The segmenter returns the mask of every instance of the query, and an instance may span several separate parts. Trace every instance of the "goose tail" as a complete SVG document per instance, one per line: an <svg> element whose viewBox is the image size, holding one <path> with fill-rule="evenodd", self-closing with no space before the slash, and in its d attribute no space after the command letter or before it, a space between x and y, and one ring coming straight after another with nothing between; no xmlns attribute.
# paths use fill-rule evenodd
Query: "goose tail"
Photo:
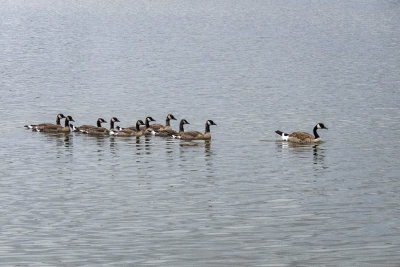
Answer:
<svg viewBox="0 0 400 267"><path fill-rule="evenodd" d="M275 133L281 136L282 140L287 141L289 136L290 135L279 130L278 130L276 131L275 132Z"/></svg>
<svg viewBox="0 0 400 267"><path fill-rule="evenodd" d="M80 131L77 127L72 124L69 125L71 130L74 132L79 132Z"/></svg>

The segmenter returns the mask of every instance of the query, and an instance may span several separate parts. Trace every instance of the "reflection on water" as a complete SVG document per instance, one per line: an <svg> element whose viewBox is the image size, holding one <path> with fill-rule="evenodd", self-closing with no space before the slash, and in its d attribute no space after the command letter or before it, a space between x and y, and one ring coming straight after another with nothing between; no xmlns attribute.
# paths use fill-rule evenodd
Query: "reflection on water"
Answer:
<svg viewBox="0 0 400 267"><path fill-rule="evenodd" d="M68 147L72 146L72 142L71 135L70 133L54 133L46 132L42 132L37 134L41 134L45 136L48 142L56 142L56 145L60 147L64 147L68 148Z"/></svg>
<svg viewBox="0 0 400 267"><path fill-rule="evenodd" d="M308 159L310 160L309 164L314 164L314 170L317 171L323 170L329 168L325 163L325 156L326 150L324 147L324 143L312 144L299 144L290 142L280 141L276 141L276 150L281 153L286 154L290 153L290 156L286 156L287 158L292 159ZM303 164L308 164L303 161L302 160Z"/></svg>

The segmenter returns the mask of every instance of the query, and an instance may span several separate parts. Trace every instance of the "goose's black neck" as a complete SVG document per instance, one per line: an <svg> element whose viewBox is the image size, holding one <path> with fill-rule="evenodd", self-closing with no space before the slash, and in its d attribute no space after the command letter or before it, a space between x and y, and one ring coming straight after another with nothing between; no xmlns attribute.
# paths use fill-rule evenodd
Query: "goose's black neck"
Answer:
<svg viewBox="0 0 400 267"><path fill-rule="evenodd" d="M111 118L110 123L110 130L113 130L114 128L114 122Z"/></svg>
<svg viewBox="0 0 400 267"><path fill-rule="evenodd" d="M208 122L206 122L205 127L205 133L209 133L210 131L210 124L209 126Z"/></svg>
<svg viewBox="0 0 400 267"><path fill-rule="evenodd" d="M150 126L149 121L150 123L150 121L146 119L145 126L147 128L151 127Z"/></svg>
<svg viewBox="0 0 400 267"><path fill-rule="evenodd" d="M57 125L61 125L60 121L60 117L58 116L57 115L56 124Z"/></svg>
<svg viewBox="0 0 400 267"><path fill-rule="evenodd" d="M168 116L166 119L166 126L170 126L170 120Z"/></svg>
<svg viewBox="0 0 400 267"><path fill-rule="evenodd" d="M184 121L181 121L180 124L179 128L179 132L184 132Z"/></svg>
<svg viewBox="0 0 400 267"><path fill-rule="evenodd" d="M139 132L140 130L140 124L138 121L136 124L136 131Z"/></svg>
<svg viewBox="0 0 400 267"><path fill-rule="evenodd" d="M313 130L313 132L315 139L318 139L320 137L317 132L318 127L317 126L319 125L316 125Z"/></svg>
<svg viewBox="0 0 400 267"><path fill-rule="evenodd" d="M67 117L65 120L65 126L64 124L65 127L69 127L69 123L70 121Z"/></svg>
<svg viewBox="0 0 400 267"><path fill-rule="evenodd" d="M97 127L102 127L101 124L100 120L98 120L97 123Z"/></svg>

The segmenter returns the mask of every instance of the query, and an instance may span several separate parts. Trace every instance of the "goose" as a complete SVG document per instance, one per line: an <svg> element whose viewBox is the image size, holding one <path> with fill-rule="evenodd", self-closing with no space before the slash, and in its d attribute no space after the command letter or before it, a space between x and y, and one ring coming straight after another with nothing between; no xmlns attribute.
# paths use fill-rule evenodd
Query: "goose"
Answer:
<svg viewBox="0 0 400 267"><path fill-rule="evenodd" d="M53 127L57 125L61 126L60 120L66 117L61 113L57 115L56 120L56 124L50 123L42 123L34 125L33 124L31 125L25 125L23 126L27 128L28 129L34 129L36 127L44 128L47 127Z"/></svg>
<svg viewBox="0 0 400 267"><path fill-rule="evenodd" d="M84 132L90 129L98 127L102 127L101 123L108 123L102 118L98 118L97 122L97 126L91 125L84 125L77 127L73 126L74 131L80 132Z"/></svg>
<svg viewBox="0 0 400 267"><path fill-rule="evenodd" d="M172 114L168 114L166 118L166 123L165 125L159 124L153 124L149 126L149 131L156 132L160 131L161 130L172 129L170 125L170 120L176 120L176 119Z"/></svg>
<svg viewBox="0 0 400 267"><path fill-rule="evenodd" d="M140 128L141 125L145 125L145 124L142 120L138 120L134 129L132 127L126 128L121 128L118 126L120 130L112 130L110 131L110 135L113 135L122 137L137 136L137 137L143 135L145 130Z"/></svg>
<svg viewBox="0 0 400 267"><path fill-rule="evenodd" d="M281 136L282 140L290 142L302 144L306 144L320 142L322 141L320 137L317 132L318 129L327 129L329 128L325 127L323 123L318 123L313 129L313 133L314 135L304 132L294 132L290 134L285 133L279 130L275 131L277 134Z"/></svg>
<svg viewBox="0 0 400 267"><path fill-rule="evenodd" d="M45 125L38 125L33 128L33 131L42 132L70 132L70 122L75 120L70 116L66 116L65 119L65 124L64 126L60 125L53 125L51 126L47 124Z"/></svg>
<svg viewBox="0 0 400 267"><path fill-rule="evenodd" d="M145 125L142 127L141 127L144 131L143 133L147 135L151 134L152 129L151 128L152 125L150 125L150 122L155 121L157 121L152 118L153 117L148 116L150 117L146 117L145 121Z"/></svg>
<svg viewBox="0 0 400 267"><path fill-rule="evenodd" d="M214 120L207 120L205 124L205 132L203 133L196 131L183 132L174 137L180 139L185 140L207 140L211 139L210 127L211 125L215 125L217 124L212 121Z"/></svg>
<svg viewBox="0 0 400 267"><path fill-rule="evenodd" d="M179 132L176 131L171 128L163 129L162 129L157 132L154 131L151 133L157 136L164 137L173 137L179 135L179 134L184 132L184 125L187 124L191 124L185 119L181 119L179 127Z"/></svg>
<svg viewBox="0 0 400 267"><path fill-rule="evenodd" d="M114 126L115 122L120 122L118 118L114 117L113 116L110 120L110 130L100 126L101 127L92 127L80 132L90 135L109 135L110 133L110 131L114 130Z"/></svg>

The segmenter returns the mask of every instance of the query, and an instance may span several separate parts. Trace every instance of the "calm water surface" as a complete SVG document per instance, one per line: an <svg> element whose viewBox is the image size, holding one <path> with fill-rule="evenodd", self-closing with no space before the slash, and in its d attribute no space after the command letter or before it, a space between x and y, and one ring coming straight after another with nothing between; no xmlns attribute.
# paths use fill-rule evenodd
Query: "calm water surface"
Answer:
<svg viewBox="0 0 400 267"><path fill-rule="evenodd" d="M87 265L148 266L398 266L400 262L400 169L399 165L400 133L400 2L392 0L342 1L149 1L17 1L4 1L0 6L0 208L0 263L9 266L74 266ZM190 142L155 137L141 138L92 137L72 133L58 135L30 132L22 126L28 123L53 122L59 112L73 116L76 125L94 124L98 117L108 119L117 115L121 126L130 126L149 115L163 123L168 112L190 121L185 130L203 130L206 119L213 119L218 125L211 128L213 140ZM280 141L274 130L311 132L316 122L324 122L329 130L319 131L325 142L317 146L292 146Z"/></svg>

